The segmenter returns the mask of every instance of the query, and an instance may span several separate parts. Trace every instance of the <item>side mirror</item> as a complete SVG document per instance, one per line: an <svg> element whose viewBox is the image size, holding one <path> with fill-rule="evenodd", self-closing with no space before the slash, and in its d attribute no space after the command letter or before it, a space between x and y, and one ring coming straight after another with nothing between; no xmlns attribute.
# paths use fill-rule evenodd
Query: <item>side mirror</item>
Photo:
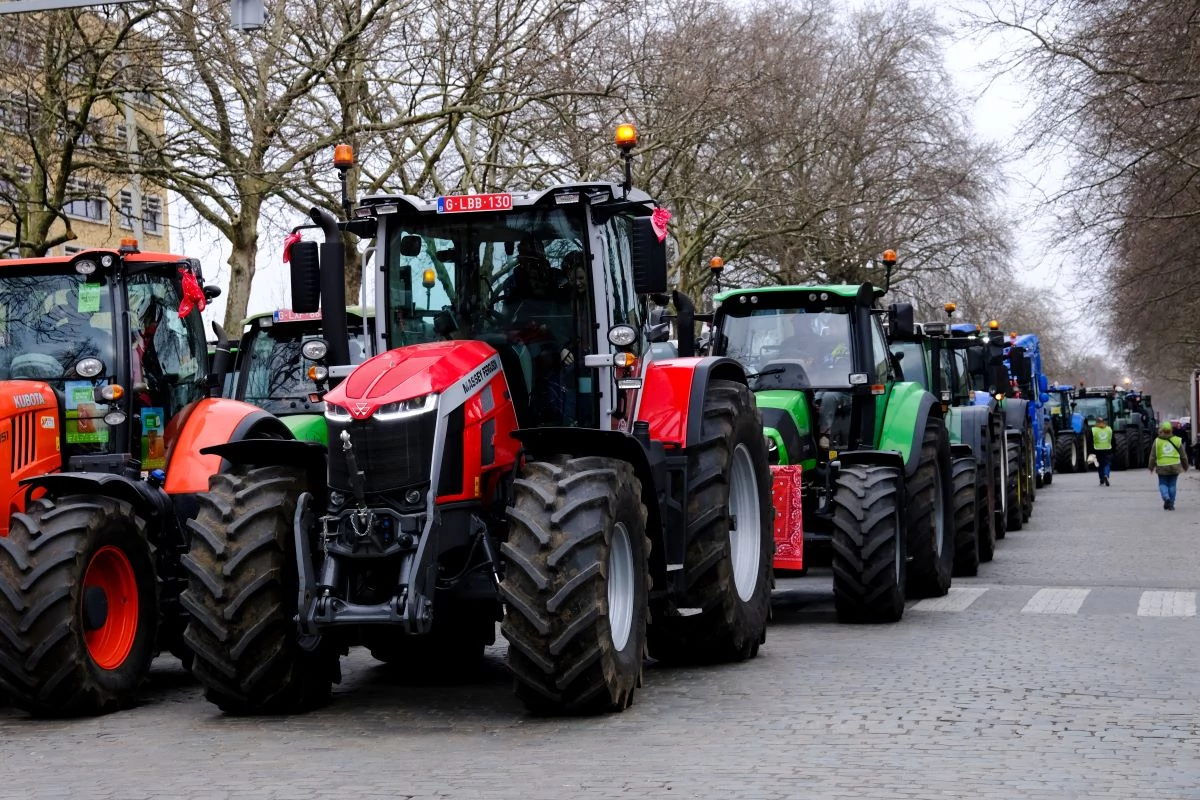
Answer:
<svg viewBox="0 0 1200 800"><path fill-rule="evenodd" d="M207 301L211 301L222 294L222 290L219 286L212 284L208 284L203 287L203 293Z"/></svg>
<svg viewBox="0 0 1200 800"><path fill-rule="evenodd" d="M914 336L915 331L913 306L909 303L894 303L889 306L887 311L888 333L890 339L906 339Z"/></svg>
<svg viewBox="0 0 1200 800"><path fill-rule="evenodd" d="M413 235L406 235L401 238L400 245L400 252L402 256L409 257L414 257L420 255L423 243L423 239L419 236Z"/></svg>
<svg viewBox="0 0 1200 800"><path fill-rule="evenodd" d="M311 241L301 241L293 244L290 249L291 309L298 313L314 313L320 309L320 270L319 243Z"/></svg>
<svg viewBox="0 0 1200 800"><path fill-rule="evenodd" d="M667 264L665 240L660 242L649 217L633 217L631 248L632 269L635 291L641 294L661 293L667 290Z"/></svg>
<svg viewBox="0 0 1200 800"><path fill-rule="evenodd" d="M1008 369L1002 364L998 365L993 365L990 370L989 388L993 393L1000 392L1008 393L1010 387Z"/></svg>
<svg viewBox="0 0 1200 800"><path fill-rule="evenodd" d="M1044 374L1039 376L1039 388L1041 393L1045 394L1049 392L1049 385L1048 378Z"/></svg>
<svg viewBox="0 0 1200 800"><path fill-rule="evenodd" d="M967 350L967 369L968 373L982 377L986 375L986 360L982 348L978 347L972 347Z"/></svg>

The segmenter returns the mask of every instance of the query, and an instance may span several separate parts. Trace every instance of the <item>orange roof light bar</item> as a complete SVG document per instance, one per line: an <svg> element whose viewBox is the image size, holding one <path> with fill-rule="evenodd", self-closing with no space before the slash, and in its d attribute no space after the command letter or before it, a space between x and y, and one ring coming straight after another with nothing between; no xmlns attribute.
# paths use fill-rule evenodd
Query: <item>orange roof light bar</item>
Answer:
<svg viewBox="0 0 1200 800"><path fill-rule="evenodd" d="M337 144L334 149L333 162L335 168L344 169L348 169L354 165L354 157L352 145L346 144Z"/></svg>
<svg viewBox="0 0 1200 800"><path fill-rule="evenodd" d="M127 237L120 239L118 251L123 254L135 254L139 252L139 244L136 238Z"/></svg>
<svg viewBox="0 0 1200 800"><path fill-rule="evenodd" d="M617 126L615 136L615 142L616 146L624 150L628 150L637 145L638 141L637 131L634 125L628 123L624 123Z"/></svg>

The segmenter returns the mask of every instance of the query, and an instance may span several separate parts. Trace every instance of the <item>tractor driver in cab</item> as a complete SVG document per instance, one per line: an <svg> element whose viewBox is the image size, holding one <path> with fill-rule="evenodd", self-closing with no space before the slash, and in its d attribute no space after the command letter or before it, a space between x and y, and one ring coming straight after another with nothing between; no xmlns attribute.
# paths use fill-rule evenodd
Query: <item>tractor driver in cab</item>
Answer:
<svg viewBox="0 0 1200 800"><path fill-rule="evenodd" d="M541 420L561 420L567 410L562 371L562 350L566 339L555 336L562 322L570 318L571 303L559 297L560 287L543 246L535 237L527 236L518 246L508 297L513 306L509 336L520 359L530 399L530 410Z"/></svg>
<svg viewBox="0 0 1200 800"><path fill-rule="evenodd" d="M850 354L848 344L849 336L846 316L838 314L807 314L799 312L786 315L791 332L779 345L779 357L799 359L803 364L813 386L825 385L840 386L847 383L849 372L842 369L848 362Z"/></svg>

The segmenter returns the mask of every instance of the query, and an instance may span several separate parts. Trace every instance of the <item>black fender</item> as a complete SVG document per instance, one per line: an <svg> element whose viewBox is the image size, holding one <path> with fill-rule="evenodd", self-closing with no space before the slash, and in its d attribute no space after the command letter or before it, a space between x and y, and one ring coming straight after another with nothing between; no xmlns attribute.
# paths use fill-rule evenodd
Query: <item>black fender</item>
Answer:
<svg viewBox="0 0 1200 800"><path fill-rule="evenodd" d="M173 498L161 488L141 479L119 474L94 472L50 473L25 479L19 483L26 488L26 506L30 503L32 493L37 489L43 489L50 498L59 498L71 495L104 496L129 503L147 523L147 529L159 553L160 559L171 553L179 554L186 545L183 529L189 514L195 514L193 497Z"/></svg>
<svg viewBox="0 0 1200 800"><path fill-rule="evenodd" d="M976 459L975 452L970 445L959 443L951 443L950 449L952 459L957 459L967 457Z"/></svg>
<svg viewBox="0 0 1200 800"><path fill-rule="evenodd" d="M1012 398L1008 398L1005 402L1004 409L1006 425L1010 428L1015 428L1023 431L1027 424L1032 424L1029 415L1027 400Z"/></svg>
<svg viewBox="0 0 1200 800"><path fill-rule="evenodd" d="M669 454L661 442L648 440L644 443L633 436L623 432L571 427L546 427L515 430L511 435L522 444L524 458L534 460L545 459L558 455L607 457L621 460L631 464L641 484L642 501L647 510L647 534L652 539L651 568L656 588L666 586L666 519L683 513L683 508L674 508L683 498L671 498L668 467L682 469L686 481L686 457L683 450L675 449Z"/></svg>
<svg viewBox="0 0 1200 800"><path fill-rule="evenodd" d="M709 356L698 359L693 372L689 403L689 411L686 430L685 446L691 446L702 442L701 432L702 428L704 401L712 380L724 380L749 385L744 367L734 359L726 357Z"/></svg>
<svg viewBox="0 0 1200 800"><path fill-rule="evenodd" d="M961 420L959 433L962 444L968 446L975 455L977 460L982 463L988 461L990 430L989 432L992 409L987 406L964 406L955 409Z"/></svg>
<svg viewBox="0 0 1200 800"><path fill-rule="evenodd" d="M290 438L245 438L200 449L202 455L219 455L222 459L221 473L228 472L232 466L303 466L308 474L308 485L313 492L323 496L327 473L327 447L317 442L301 441Z"/></svg>

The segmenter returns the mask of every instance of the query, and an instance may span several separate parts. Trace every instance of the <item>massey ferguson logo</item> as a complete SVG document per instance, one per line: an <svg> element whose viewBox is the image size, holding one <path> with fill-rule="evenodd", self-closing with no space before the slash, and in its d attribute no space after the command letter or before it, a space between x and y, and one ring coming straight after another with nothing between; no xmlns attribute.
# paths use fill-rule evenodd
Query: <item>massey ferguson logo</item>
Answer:
<svg viewBox="0 0 1200 800"><path fill-rule="evenodd" d="M493 359L486 362L477 370L462 381L461 388L464 393L469 392L498 370L499 366L498 360Z"/></svg>
<svg viewBox="0 0 1200 800"><path fill-rule="evenodd" d="M364 418L368 416L369 404L364 402L356 402L351 410L353 414L356 418Z"/></svg>
<svg viewBox="0 0 1200 800"><path fill-rule="evenodd" d="M32 393L19 394L13 396L13 401L17 409L34 407L45 402L43 395L38 392L30 392Z"/></svg>

